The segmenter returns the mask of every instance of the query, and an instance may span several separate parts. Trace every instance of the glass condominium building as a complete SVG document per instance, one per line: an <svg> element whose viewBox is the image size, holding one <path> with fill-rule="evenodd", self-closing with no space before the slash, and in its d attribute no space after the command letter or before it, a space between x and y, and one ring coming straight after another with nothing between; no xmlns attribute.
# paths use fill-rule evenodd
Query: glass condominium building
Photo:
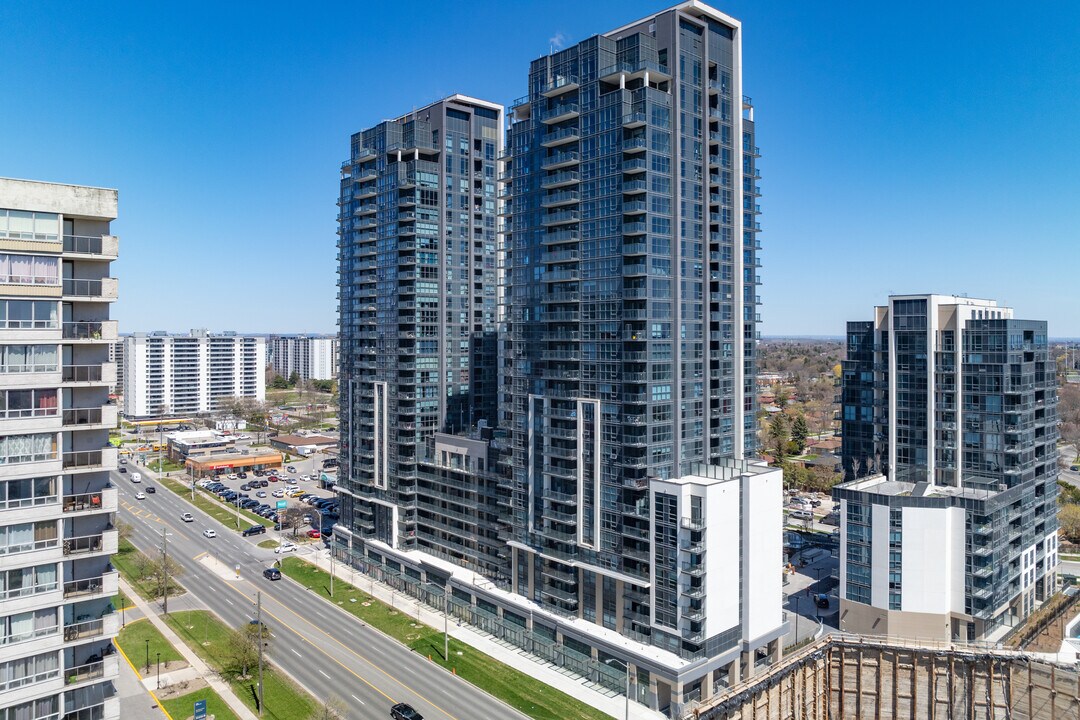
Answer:
<svg viewBox="0 0 1080 720"><path fill-rule="evenodd" d="M843 460L847 482L833 492L842 501L841 630L962 640L993 639L1022 620L1054 592L1057 561L1057 417L1056 364L1048 349L1047 322L1016 319L1012 310L989 300L941 295L901 295L876 309L874 321L848 323L848 358L843 365Z"/></svg>
<svg viewBox="0 0 1080 720"><path fill-rule="evenodd" d="M430 546L444 531L417 495L417 455L436 432L454 432L495 420L497 395L497 164L502 144L503 106L460 95L455 95L352 135L350 157L342 165L339 228L341 455L342 521L357 536L407 548Z"/></svg>

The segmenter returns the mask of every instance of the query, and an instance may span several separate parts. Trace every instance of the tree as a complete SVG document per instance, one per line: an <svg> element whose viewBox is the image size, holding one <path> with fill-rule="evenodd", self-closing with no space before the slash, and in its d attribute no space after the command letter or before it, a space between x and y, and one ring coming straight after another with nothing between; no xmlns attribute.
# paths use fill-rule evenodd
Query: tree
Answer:
<svg viewBox="0 0 1080 720"><path fill-rule="evenodd" d="M264 624L260 626L250 623L231 631L227 659L227 669L236 674L238 678L243 679L249 677L249 670L257 666L259 658L260 633L262 637L261 642L267 642L270 636L269 630Z"/></svg>
<svg viewBox="0 0 1080 720"><path fill-rule="evenodd" d="M116 523L116 527L118 536L118 540L122 541L130 539L133 531L133 526L127 522L118 520Z"/></svg>
<svg viewBox="0 0 1080 720"><path fill-rule="evenodd" d="M288 389L288 381L283 376L279 375L275 375L271 381L270 386L274 389Z"/></svg>
<svg viewBox="0 0 1080 720"><path fill-rule="evenodd" d="M771 442L771 446L775 450L778 461L784 459L789 432L786 418L782 412L778 412L773 415L769 428L769 438Z"/></svg>
<svg viewBox="0 0 1080 720"><path fill-rule="evenodd" d="M1067 541L1075 544L1080 543L1080 505L1074 504L1067 504L1060 507L1058 516L1060 527L1060 532L1063 538Z"/></svg>
<svg viewBox="0 0 1080 720"><path fill-rule="evenodd" d="M323 705L311 716L310 720L347 720L347 706L341 698L331 694L325 701Z"/></svg>
<svg viewBox="0 0 1080 720"><path fill-rule="evenodd" d="M790 433L792 442L795 446L795 450L796 454L802 454L806 448L807 440L810 431L805 418L801 412L792 420Z"/></svg>
<svg viewBox="0 0 1080 720"><path fill-rule="evenodd" d="M290 375L288 379L288 387L296 387L300 381L300 377L297 371L293 371Z"/></svg>

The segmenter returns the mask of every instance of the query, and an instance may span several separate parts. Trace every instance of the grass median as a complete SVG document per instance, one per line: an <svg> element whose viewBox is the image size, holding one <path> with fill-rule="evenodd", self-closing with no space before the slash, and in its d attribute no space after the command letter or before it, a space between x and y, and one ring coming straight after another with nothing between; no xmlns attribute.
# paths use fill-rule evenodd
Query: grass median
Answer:
<svg viewBox="0 0 1080 720"><path fill-rule="evenodd" d="M159 480L160 484L196 506L196 507L205 512L227 528L236 530L236 507L223 502L215 495L208 493L200 488L196 488L193 500L190 486L185 482L164 478ZM253 524L261 524L268 527L272 527L274 523L269 520L250 513L245 510L240 510L241 519L240 526L241 530Z"/></svg>
<svg viewBox="0 0 1080 720"><path fill-rule="evenodd" d="M234 668L230 667L231 649L233 634L230 628L208 610L173 612L165 620L188 646L192 649L229 683L238 698L257 713L257 672L249 670L250 676L246 678L238 678ZM263 720L297 720L311 717L318 707L314 699L277 669L264 667L263 679L264 695L264 706L262 716ZM284 632L275 634L276 642L284 641ZM271 640L271 653L273 653L275 640Z"/></svg>
<svg viewBox="0 0 1080 720"><path fill-rule="evenodd" d="M406 606L400 610L384 603L346 582L335 578L333 598L329 596L330 578L328 573L299 558L292 557L283 559L281 567L283 573L324 598L330 600L354 616L449 670L535 720L608 720L610 716L454 638L449 639L449 659L443 657L444 644L442 631L418 623L414 615L409 615L408 608L416 605L412 599L403 600Z"/></svg>
<svg viewBox="0 0 1080 720"><path fill-rule="evenodd" d="M156 663L160 652L160 658L166 665L167 670L169 663L183 660L182 655L165 638L149 620L143 618L128 624L122 629L117 637L117 642L131 662L145 673L146 669L147 657L151 668Z"/></svg>
<svg viewBox="0 0 1080 720"><path fill-rule="evenodd" d="M183 720L193 716L195 701L206 700L207 717L212 717L216 720L238 720L237 716L233 713L226 703L211 688L207 687L179 697L160 702L173 720Z"/></svg>
<svg viewBox="0 0 1080 720"><path fill-rule="evenodd" d="M111 557L111 562L121 575L136 591L143 599L153 600L159 597L160 593L159 581L153 577L151 567L154 562L145 554L140 551L126 537L119 540L117 553ZM184 594L187 590L181 585L170 578L169 585L169 596L174 597Z"/></svg>

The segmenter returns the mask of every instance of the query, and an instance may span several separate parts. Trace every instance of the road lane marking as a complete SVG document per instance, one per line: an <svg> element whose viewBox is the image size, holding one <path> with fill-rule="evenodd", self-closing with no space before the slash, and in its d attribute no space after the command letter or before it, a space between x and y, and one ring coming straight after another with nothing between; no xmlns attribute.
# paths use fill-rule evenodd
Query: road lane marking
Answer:
<svg viewBox="0 0 1080 720"><path fill-rule="evenodd" d="M225 598L225 600L229 605L234 606L235 606L233 602L227 598Z"/></svg>
<svg viewBox="0 0 1080 720"><path fill-rule="evenodd" d="M329 680L331 679L330 676L320 669L317 671Z"/></svg>
<svg viewBox="0 0 1080 720"><path fill-rule="evenodd" d="M206 550L192 557L192 560L198 561L199 560L203 557L209 554Z"/></svg>
<svg viewBox="0 0 1080 720"><path fill-rule="evenodd" d="M302 658L303 656L293 648L290 648L291 652L292 652L298 657Z"/></svg>
<svg viewBox="0 0 1080 720"><path fill-rule="evenodd" d="M365 702L354 695L351 695L351 697L362 705L366 704Z"/></svg>

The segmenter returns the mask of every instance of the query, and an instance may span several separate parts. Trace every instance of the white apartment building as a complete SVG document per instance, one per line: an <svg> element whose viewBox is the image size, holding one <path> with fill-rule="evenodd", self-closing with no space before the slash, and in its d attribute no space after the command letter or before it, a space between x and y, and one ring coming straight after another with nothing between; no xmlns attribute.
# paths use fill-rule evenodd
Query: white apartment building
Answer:
<svg viewBox="0 0 1080 720"><path fill-rule="evenodd" d="M117 371L117 375L114 383L110 384L110 393L116 393L123 390L123 365L124 339L121 338L109 345L109 361L115 365Z"/></svg>
<svg viewBox="0 0 1080 720"><path fill-rule="evenodd" d="M109 361L109 344L117 338L116 322L109 319L111 302L117 298L117 280L109 277L110 263L118 257L118 239L110 234L110 223L117 215L117 191L87 187L0 178L0 396L0 633L0 718L119 718L119 702L115 685L120 666L112 642L121 624L109 598L118 592L118 578L109 561L119 542L114 524L118 491L108 481L117 461L117 450L108 444L108 431L117 424L117 408L109 403L109 385L115 382L116 367Z"/></svg>
<svg viewBox="0 0 1080 720"><path fill-rule="evenodd" d="M279 335L270 337L269 344L270 365L275 374L288 378L295 372L302 380L325 380L337 377L338 365L338 336L298 335Z"/></svg>
<svg viewBox="0 0 1080 720"><path fill-rule="evenodd" d="M199 328L184 335L173 335L162 332L133 334L125 338L124 361L124 416L132 419L156 417L163 412L173 416L217 411L219 399L232 397L248 397L261 401L265 400L266 338L259 336L244 336L231 332L215 334Z"/></svg>

